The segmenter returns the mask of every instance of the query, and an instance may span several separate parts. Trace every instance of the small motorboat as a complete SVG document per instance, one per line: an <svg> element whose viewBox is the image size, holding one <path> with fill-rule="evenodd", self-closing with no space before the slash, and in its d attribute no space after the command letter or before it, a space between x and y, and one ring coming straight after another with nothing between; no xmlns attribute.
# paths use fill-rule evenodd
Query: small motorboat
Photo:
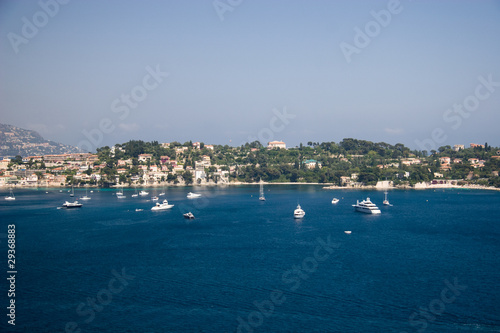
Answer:
<svg viewBox="0 0 500 333"><path fill-rule="evenodd" d="M143 209L140 209L138 208L134 210L137 212L143 211Z"/></svg>
<svg viewBox="0 0 500 333"><path fill-rule="evenodd" d="M183 214L184 218L189 219L193 219L195 218L193 214L190 212Z"/></svg>
<svg viewBox="0 0 500 333"><path fill-rule="evenodd" d="M187 194L187 198L191 198L189 199L201 197L201 194L199 194L190 192Z"/></svg>
<svg viewBox="0 0 500 333"><path fill-rule="evenodd" d="M353 232L351 231L343 231L347 234L351 234Z"/></svg>
<svg viewBox="0 0 500 333"><path fill-rule="evenodd" d="M160 199L156 196L154 196L150 199L153 201L157 201Z"/></svg>
<svg viewBox="0 0 500 333"><path fill-rule="evenodd" d="M337 204L339 201L339 199L335 198L332 199L332 204Z"/></svg>
<svg viewBox="0 0 500 333"><path fill-rule="evenodd" d="M143 190L142 189L139 193L140 196L145 196L149 194L150 193Z"/></svg>

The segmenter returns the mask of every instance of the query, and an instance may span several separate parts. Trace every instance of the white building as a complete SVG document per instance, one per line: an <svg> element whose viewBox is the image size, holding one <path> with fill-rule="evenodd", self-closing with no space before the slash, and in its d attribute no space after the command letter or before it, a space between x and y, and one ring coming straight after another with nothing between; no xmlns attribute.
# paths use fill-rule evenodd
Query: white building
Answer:
<svg viewBox="0 0 500 333"><path fill-rule="evenodd" d="M269 149L273 149L277 148L282 149L286 149L286 144L282 141L270 141L272 142L268 142L268 144L267 148Z"/></svg>

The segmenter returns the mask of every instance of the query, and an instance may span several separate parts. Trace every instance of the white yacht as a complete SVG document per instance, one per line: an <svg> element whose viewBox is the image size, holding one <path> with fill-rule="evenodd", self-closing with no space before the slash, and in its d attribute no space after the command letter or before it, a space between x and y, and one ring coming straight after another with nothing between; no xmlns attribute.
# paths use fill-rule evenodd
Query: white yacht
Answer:
<svg viewBox="0 0 500 333"><path fill-rule="evenodd" d="M371 214L381 214L380 210L376 205L371 202L369 197L367 197L367 199L360 202L359 203L359 199L355 205L351 205L355 208L356 211Z"/></svg>
<svg viewBox="0 0 500 333"><path fill-rule="evenodd" d="M71 203L72 202L65 201L65 203L61 206L64 208L80 208L84 205L82 204L77 201L75 201Z"/></svg>
<svg viewBox="0 0 500 333"><path fill-rule="evenodd" d="M189 199L201 197L201 194L198 194L190 192L187 194L187 198L189 198Z"/></svg>
<svg viewBox="0 0 500 333"><path fill-rule="evenodd" d="M297 207L294 211L294 218L299 219L304 217L305 216L305 212L301 207L299 203Z"/></svg>
<svg viewBox="0 0 500 333"><path fill-rule="evenodd" d="M145 196L149 194L150 193L143 190L142 189L139 193L140 196Z"/></svg>
<svg viewBox="0 0 500 333"><path fill-rule="evenodd" d="M173 204L169 204L167 200L165 199L161 204L157 202L155 206L154 206L150 209L154 211L159 210L164 210L172 208L174 206Z"/></svg>
<svg viewBox="0 0 500 333"><path fill-rule="evenodd" d="M383 193L385 194L385 198L383 202L383 205L390 206L392 206L388 200L387 197L388 192L386 191Z"/></svg>
<svg viewBox="0 0 500 333"><path fill-rule="evenodd" d="M339 199L335 198L333 198L331 203L333 204L337 204L339 201Z"/></svg>
<svg viewBox="0 0 500 333"><path fill-rule="evenodd" d="M11 188L10 191L9 196L5 197L5 200L15 200L15 197Z"/></svg>

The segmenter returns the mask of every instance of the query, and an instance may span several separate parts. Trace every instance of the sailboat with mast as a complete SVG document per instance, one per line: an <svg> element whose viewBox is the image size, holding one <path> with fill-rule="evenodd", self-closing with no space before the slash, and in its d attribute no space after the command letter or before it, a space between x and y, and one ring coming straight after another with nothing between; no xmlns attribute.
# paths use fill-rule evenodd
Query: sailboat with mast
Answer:
<svg viewBox="0 0 500 333"><path fill-rule="evenodd" d="M387 197L388 192L386 191L383 193L385 194L385 198L383 202L383 205L390 206L392 206L388 200Z"/></svg>
<svg viewBox="0 0 500 333"><path fill-rule="evenodd" d="M139 195L137 190L137 186L135 186L135 193L130 196L133 197L138 197L138 195Z"/></svg>
<svg viewBox="0 0 500 333"><path fill-rule="evenodd" d="M5 200L15 200L15 197L11 188L10 191L9 196L5 197Z"/></svg>
<svg viewBox="0 0 500 333"><path fill-rule="evenodd" d="M126 197L123 192L123 187L121 187L120 191L117 192L116 195L118 199L121 199L126 198Z"/></svg>
<svg viewBox="0 0 500 333"><path fill-rule="evenodd" d="M86 186L86 192L84 196L79 199L82 200L90 200L91 198L92 197L88 197L88 189Z"/></svg>
<svg viewBox="0 0 500 333"><path fill-rule="evenodd" d="M266 199L264 193L264 189L262 179L260 179L260 193L259 200L261 201L265 201Z"/></svg>
<svg viewBox="0 0 500 333"><path fill-rule="evenodd" d="M70 197L74 197L74 186L72 186L72 191L71 189Z"/></svg>

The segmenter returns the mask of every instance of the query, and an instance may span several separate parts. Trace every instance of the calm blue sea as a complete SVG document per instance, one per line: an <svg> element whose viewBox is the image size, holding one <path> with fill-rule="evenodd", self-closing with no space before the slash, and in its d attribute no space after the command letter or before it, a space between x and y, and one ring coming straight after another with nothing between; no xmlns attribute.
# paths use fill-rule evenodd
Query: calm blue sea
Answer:
<svg viewBox="0 0 500 333"><path fill-rule="evenodd" d="M25 332L486 332L500 332L500 193L491 191L461 190L390 191L388 196L393 207L382 207L384 195L381 191L324 190L319 186L268 185L265 189L267 202L258 201L259 186L215 188L167 188L165 197L175 206L169 211L153 212L150 197L162 189L151 189L148 197L131 198L135 190L125 189L126 199L117 199L113 190L95 190L81 209L65 210L56 208L70 198L67 189L61 194L58 189L16 190L16 201L3 200L8 191L0 192L0 252L2 267L0 331ZM15 327L8 324L7 237L7 224L15 224L16 240ZM374 216L354 212L351 204L368 196L382 209L382 215ZM295 221L292 214L298 202L306 212L305 218ZM188 191L202 193L201 199L186 199ZM197 219L185 220L181 214L192 211ZM337 205L330 204L333 197L341 199ZM78 189L75 197L84 195L86 191Z"/></svg>

